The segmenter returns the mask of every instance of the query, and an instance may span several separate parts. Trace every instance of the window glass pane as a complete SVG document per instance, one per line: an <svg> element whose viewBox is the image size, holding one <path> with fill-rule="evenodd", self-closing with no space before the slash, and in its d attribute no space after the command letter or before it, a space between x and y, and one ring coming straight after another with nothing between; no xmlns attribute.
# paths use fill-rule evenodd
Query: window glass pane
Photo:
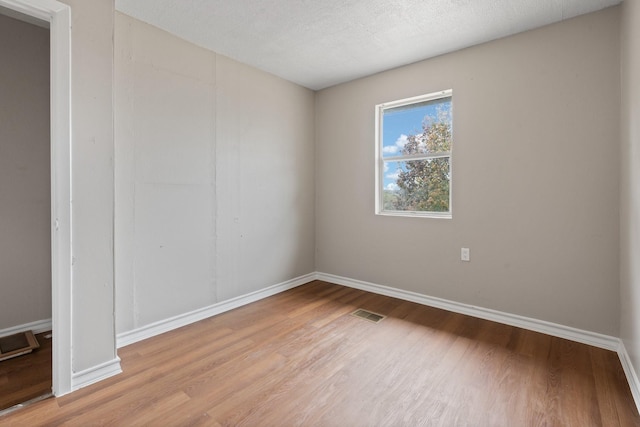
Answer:
<svg viewBox="0 0 640 427"><path fill-rule="evenodd" d="M382 115L383 130L382 153L383 158L415 154L423 154L447 152L451 150L452 132L451 97L393 108L383 110Z"/></svg>
<svg viewBox="0 0 640 427"><path fill-rule="evenodd" d="M443 157L425 160L389 161L384 161L383 190L383 209L395 211L416 211L449 212L450 170L450 157Z"/></svg>

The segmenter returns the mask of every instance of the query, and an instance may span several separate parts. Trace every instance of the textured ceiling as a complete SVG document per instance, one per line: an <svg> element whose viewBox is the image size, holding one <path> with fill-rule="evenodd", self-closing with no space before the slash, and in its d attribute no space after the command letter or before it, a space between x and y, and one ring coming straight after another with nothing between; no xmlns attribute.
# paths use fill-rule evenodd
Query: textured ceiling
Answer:
<svg viewBox="0 0 640 427"><path fill-rule="evenodd" d="M319 89L431 57L616 5L621 0L115 0L117 10L158 27L201 46L312 89Z"/></svg>

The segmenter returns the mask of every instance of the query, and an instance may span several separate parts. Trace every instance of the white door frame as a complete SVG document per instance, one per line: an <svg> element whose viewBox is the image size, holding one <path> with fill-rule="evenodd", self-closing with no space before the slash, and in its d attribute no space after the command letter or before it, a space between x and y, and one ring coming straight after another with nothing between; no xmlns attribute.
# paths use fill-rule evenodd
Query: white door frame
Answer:
<svg viewBox="0 0 640 427"><path fill-rule="evenodd" d="M0 0L0 6L31 16L50 23L51 141L51 223L52 291L52 326L54 337L52 342L53 392L57 397L70 392L72 385L72 305L71 301L72 277L71 261L72 254L71 169L71 10L69 6L56 0Z"/></svg>

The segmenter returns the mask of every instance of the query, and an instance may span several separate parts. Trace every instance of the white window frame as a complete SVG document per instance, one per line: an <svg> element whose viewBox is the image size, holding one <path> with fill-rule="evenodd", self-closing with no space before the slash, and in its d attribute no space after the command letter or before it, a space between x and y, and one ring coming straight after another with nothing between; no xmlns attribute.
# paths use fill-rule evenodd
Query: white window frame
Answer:
<svg viewBox="0 0 640 427"><path fill-rule="evenodd" d="M376 105L375 111L375 214L377 215L452 219L453 169L452 146L451 151L432 154L424 154L406 155L387 157L383 157L383 115L384 111L389 109L436 100L444 98L449 98L453 99L453 90L450 89ZM384 163L387 162L413 160L426 160L436 158L449 158L449 171L450 175L449 184L449 208L448 212L385 210L383 205L384 197Z"/></svg>

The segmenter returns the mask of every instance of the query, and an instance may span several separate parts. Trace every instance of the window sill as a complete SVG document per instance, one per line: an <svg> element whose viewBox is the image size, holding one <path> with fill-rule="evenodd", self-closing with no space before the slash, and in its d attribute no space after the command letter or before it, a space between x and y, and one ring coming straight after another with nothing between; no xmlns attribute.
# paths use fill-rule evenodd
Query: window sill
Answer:
<svg viewBox="0 0 640 427"><path fill-rule="evenodd" d="M376 212L376 215L385 216L402 217L421 218L444 219L452 219L452 215L451 212L443 213L433 212L411 211L382 211L380 212Z"/></svg>

